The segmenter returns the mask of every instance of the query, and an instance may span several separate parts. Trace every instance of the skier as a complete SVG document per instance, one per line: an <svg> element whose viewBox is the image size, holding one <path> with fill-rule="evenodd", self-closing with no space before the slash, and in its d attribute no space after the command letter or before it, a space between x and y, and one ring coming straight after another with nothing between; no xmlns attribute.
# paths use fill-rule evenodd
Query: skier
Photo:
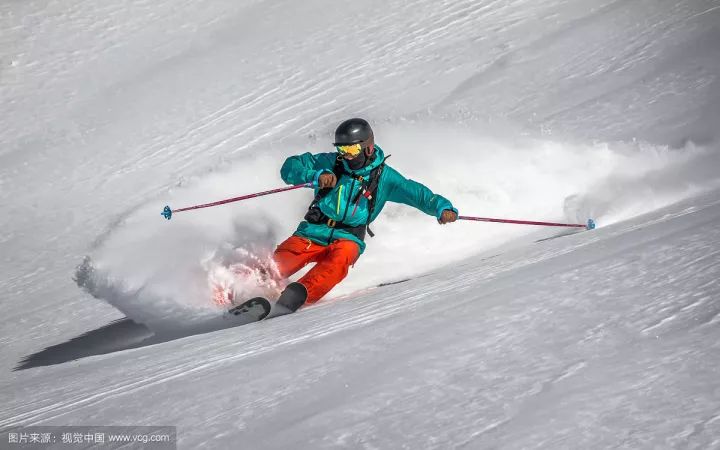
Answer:
<svg viewBox="0 0 720 450"><path fill-rule="evenodd" d="M281 177L286 183L294 185L312 182L316 188L316 195L295 233L276 248L273 257L281 277L287 278L311 262L317 264L296 282L290 283L282 293L274 309L274 315L293 312L303 305L315 303L346 277L349 269L364 251L366 233L373 236L369 226L381 211L387 201L407 204L435 217L441 225L457 221L458 212L447 199L434 193L421 183L407 179L386 163L387 157L379 146L375 144L373 131L366 120L354 118L343 122L336 128L334 145L338 153L303 154L287 158L281 169Z"/></svg>

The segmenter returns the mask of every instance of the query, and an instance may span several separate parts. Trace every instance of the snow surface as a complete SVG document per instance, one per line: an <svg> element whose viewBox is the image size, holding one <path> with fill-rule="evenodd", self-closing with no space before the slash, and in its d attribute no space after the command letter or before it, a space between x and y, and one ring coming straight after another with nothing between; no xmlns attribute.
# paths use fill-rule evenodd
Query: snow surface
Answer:
<svg viewBox="0 0 720 450"><path fill-rule="evenodd" d="M217 1L211 2L46 0L0 4L0 230L0 428L27 424L177 425L181 448L366 448L720 448L720 298L720 148L720 3L716 1L365 1ZM373 227L377 234L347 280L324 301L297 314L239 328L229 328L209 299L208 275L223 276L221 263L265 254L294 230L312 194L298 191L161 219L164 204L180 207L281 186L278 170L284 157L306 151L330 151L333 127L351 115L369 118L392 166L449 198L466 215L572 221L595 217L600 229L566 236L565 230L477 223L438 226L433 219L401 205L389 205Z"/></svg>

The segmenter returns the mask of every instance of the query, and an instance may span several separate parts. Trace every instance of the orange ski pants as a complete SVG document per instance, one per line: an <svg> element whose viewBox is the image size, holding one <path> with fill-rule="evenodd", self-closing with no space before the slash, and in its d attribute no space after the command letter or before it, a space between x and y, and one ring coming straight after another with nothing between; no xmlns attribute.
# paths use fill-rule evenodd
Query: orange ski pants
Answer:
<svg viewBox="0 0 720 450"><path fill-rule="evenodd" d="M306 238L293 235L279 245L276 249L273 257L281 276L287 278L301 269L308 264L313 262L317 264L298 281L305 286L308 292L307 304L315 303L346 277L350 267L355 263L359 256L359 246L351 240L340 239L326 246L317 244Z"/></svg>

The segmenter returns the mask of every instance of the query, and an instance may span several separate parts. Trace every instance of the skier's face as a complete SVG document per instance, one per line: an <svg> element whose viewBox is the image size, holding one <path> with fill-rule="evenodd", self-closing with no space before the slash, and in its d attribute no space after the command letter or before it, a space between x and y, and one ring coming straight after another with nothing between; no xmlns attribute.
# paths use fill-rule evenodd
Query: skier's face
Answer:
<svg viewBox="0 0 720 450"><path fill-rule="evenodd" d="M352 156L349 158L346 156L348 167L352 170L359 170L365 167L370 164L373 160L374 144L374 140L371 136L371 138L364 142L360 144L361 150L357 155Z"/></svg>
<svg viewBox="0 0 720 450"><path fill-rule="evenodd" d="M348 146L336 147L341 156L347 160L353 160L359 157L363 160L362 156L368 157L372 155L374 148L374 138L372 135L368 140L362 142L357 146Z"/></svg>

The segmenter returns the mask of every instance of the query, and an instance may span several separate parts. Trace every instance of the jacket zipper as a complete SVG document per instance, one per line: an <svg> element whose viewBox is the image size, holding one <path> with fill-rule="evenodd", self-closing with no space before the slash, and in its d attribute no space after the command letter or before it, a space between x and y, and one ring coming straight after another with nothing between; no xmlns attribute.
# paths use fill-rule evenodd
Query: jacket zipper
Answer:
<svg viewBox="0 0 720 450"><path fill-rule="evenodd" d="M338 192L337 205L336 210L336 214L338 214L339 216L340 211L340 207L342 196L343 185L340 185Z"/></svg>
<svg viewBox="0 0 720 450"><path fill-rule="evenodd" d="M348 210L350 205L350 202L346 202L346 205L344 213L343 218L340 222L340 223L344 223L344 222L347 217ZM330 234L328 238L328 245L332 244L332 239L334 235L335 228L332 228ZM354 177L350 187L350 195L353 195L352 194L356 180L355 181ZM338 204L338 212L339 210L339 202ZM341 184L340 188L344 187ZM340 194L338 198L340 199Z"/></svg>

